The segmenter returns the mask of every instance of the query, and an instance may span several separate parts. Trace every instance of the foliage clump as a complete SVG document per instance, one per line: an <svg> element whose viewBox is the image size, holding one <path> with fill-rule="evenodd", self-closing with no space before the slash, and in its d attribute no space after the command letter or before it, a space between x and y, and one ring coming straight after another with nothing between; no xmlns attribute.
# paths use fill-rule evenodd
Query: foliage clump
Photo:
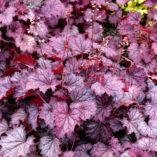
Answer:
<svg viewBox="0 0 157 157"><path fill-rule="evenodd" d="M155 157L157 150L157 59L157 17L156 0L137 0L133 1L125 0L35 0L0 0L0 156L3 157L117 157Z"/></svg>

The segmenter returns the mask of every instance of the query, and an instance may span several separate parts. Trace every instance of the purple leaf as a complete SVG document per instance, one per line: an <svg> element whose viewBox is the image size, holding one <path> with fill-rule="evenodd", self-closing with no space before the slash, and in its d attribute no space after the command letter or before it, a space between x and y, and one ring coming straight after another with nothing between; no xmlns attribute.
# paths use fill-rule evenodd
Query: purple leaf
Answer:
<svg viewBox="0 0 157 157"><path fill-rule="evenodd" d="M10 79L11 78L7 77L2 78L1 76L0 81L0 99L1 99L6 96L7 93L11 87L11 84Z"/></svg>
<svg viewBox="0 0 157 157"><path fill-rule="evenodd" d="M112 2L111 3L110 2L108 6L107 4L107 8L110 10L117 11L118 9L118 8L117 4L116 4Z"/></svg>
<svg viewBox="0 0 157 157"><path fill-rule="evenodd" d="M96 0L92 0L92 4L101 5L106 5L107 2L111 2L111 0L100 0L94 1Z"/></svg>
<svg viewBox="0 0 157 157"><path fill-rule="evenodd" d="M11 120L10 124L13 125L19 124L21 120L23 122L25 119L27 115L23 109L21 108L19 109L15 112L15 113L11 115Z"/></svg>
<svg viewBox="0 0 157 157"><path fill-rule="evenodd" d="M116 120L111 120L110 123L110 125L113 131L116 132L117 132L123 129L122 123Z"/></svg>
<svg viewBox="0 0 157 157"><path fill-rule="evenodd" d="M134 31L134 26L130 24L129 24L127 20L124 20L120 22L118 26L118 29L121 35L125 35L132 34Z"/></svg>
<svg viewBox="0 0 157 157"><path fill-rule="evenodd" d="M104 96L100 97L97 96L97 109L95 117L96 120L100 120L102 123L105 119L105 118L109 117L111 113L112 109L111 104L112 106L112 102L113 103L111 99L105 95L106 96L102 95Z"/></svg>
<svg viewBox="0 0 157 157"><path fill-rule="evenodd" d="M22 32L22 26L20 22L12 22L10 26L10 28L7 32L7 34L9 37L13 37L15 40Z"/></svg>
<svg viewBox="0 0 157 157"><path fill-rule="evenodd" d="M153 42L152 47L152 49L156 56L157 52L157 43L155 42Z"/></svg>
<svg viewBox="0 0 157 157"><path fill-rule="evenodd" d="M34 37L26 34L22 34L20 35L15 39L15 43L17 47L19 47L21 51L25 52L28 51L29 53L33 53L34 49L36 45L36 42Z"/></svg>
<svg viewBox="0 0 157 157"><path fill-rule="evenodd" d="M135 134L137 137L138 138L139 138L139 134L138 127L139 123L144 121L143 115L142 115L138 109L134 108L133 110L132 108L128 114L130 120L128 121L125 117L122 122L123 122L123 126L127 128L128 134L135 133Z"/></svg>
<svg viewBox="0 0 157 157"><path fill-rule="evenodd" d="M105 54L107 58L116 59L114 58L118 57L119 54L117 53L119 52L112 48L106 47L105 47L104 50Z"/></svg>
<svg viewBox="0 0 157 157"><path fill-rule="evenodd" d="M68 57L71 57L72 55L71 51L70 50L68 37L67 39L65 35L64 36L54 37L53 37L50 39L51 43L50 47L51 45L54 49L53 52L51 52L53 56L56 56L62 59L62 58L64 59Z"/></svg>
<svg viewBox="0 0 157 157"><path fill-rule="evenodd" d="M149 154L150 153L148 153L144 151L143 151L137 147L132 147L129 151L129 155L133 157L140 156L146 157L150 157Z"/></svg>
<svg viewBox="0 0 157 157"><path fill-rule="evenodd" d="M102 86L101 84L97 82L93 84L91 88L97 95L101 95L105 93L109 94L107 95L112 95L117 93L121 91L124 86L123 82L116 76L112 76L111 73L108 73L104 75L104 81Z"/></svg>
<svg viewBox="0 0 157 157"><path fill-rule="evenodd" d="M63 157L75 157L75 155L73 151L66 151L68 152L64 152Z"/></svg>
<svg viewBox="0 0 157 157"><path fill-rule="evenodd" d="M150 37L150 39L156 42L157 42L157 33L152 33Z"/></svg>
<svg viewBox="0 0 157 157"><path fill-rule="evenodd" d="M71 90L75 90L75 88L77 88L81 86L83 87L84 83L83 78L74 74L69 74L65 76L64 79L65 83L64 87L68 89L69 93Z"/></svg>
<svg viewBox="0 0 157 157"><path fill-rule="evenodd" d="M116 0L117 3L122 5L126 4L129 0Z"/></svg>
<svg viewBox="0 0 157 157"><path fill-rule="evenodd" d="M141 88L139 86L133 85L131 86L129 86L128 92L123 92L121 96L120 95L120 100L117 101L120 101L120 105L125 105L127 106L133 103L135 103L139 104L140 101L141 103L144 97L144 93L143 93Z"/></svg>
<svg viewBox="0 0 157 157"><path fill-rule="evenodd" d="M24 128L21 126L17 127L14 127L16 128L9 130L10 131L6 132L7 136L2 136L0 142L0 144L2 147L0 152L2 153L2 152L4 153L4 157L9 157L26 156L28 152L29 154L30 148L34 143L34 141L33 143L34 137L31 137L31 136L26 139L26 134Z"/></svg>
<svg viewBox="0 0 157 157"><path fill-rule="evenodd" d="M128 17L128 20L129 24L134 25L136 25L140 23L141 19L141 14L137 12L132 12L134 13L130 13Z"/></svg>
<svg viewBox="0 0 157 157"><path fill-rule="evenodd" d="M145 5L149 7L153 7L157 4L156 0L146 0L144 3Z"/></svg>
<svg viewBox="0 0 157 157"><path fill-rule="evenodd" d="M32 127L35 131L38 125L37 124L38 114L39 116L39 114L36 106L34 105L32 105L28 107L28 112L29 114L28 121L32 126Z"/></svg>
<svg viewBox="0 0 157 157"><path fill-rule="evenodd" d="M0 122L0 136L4 133L6 133L8 129L8 124L6 120L4 119L3 118Z"/></svg>
<svg viewBox="0 0 157 157"><path fill-rule="evenodd" d="M128 48L129 54L129 58L133 60L136 64L140 62L141 61L141 57L142 57L140 52L139 51L139 47L137 43L131 43L129 47Z"/></svg>
<svg viewBox="0 0 157 157"><path fill-rule="evenodd" d="M71 47L74 54L74 55L78 55L86 53L89 53L91 50L91 44L92 44L90 40L89 39L85 39L83 35L79 34L79 35L71 37L69 41L69 46Z"/></svg>
<svg viewBox="0 0 157 157"><path fill-rule="evenodd" d="M28 78L28 83L27 81L26 88L27 90L34 89L38 89L44 93L48 90L46 89L52 89L53 92L55 90L57 85L58 85L58 82L55 77L51 69L51 66L50 65L46 65L48 62L45 64L44 62L47 62L45 61L44 60L43 63L41 61L41 68L37 68L37 70L31 74L30 75Z"/></svg>
<svg viewBox="0 0 157 157"><path fill-rule="evenodd" d="M107 142L110 138L112 134L111 130L108 124L106 123L102 123L98 121L99 122L94 122L94 121L92 122L88 122L86 125L86 133L87 137L95 141L98 141Z"/></svg>
<svg viewBox="0 0 157 157"><path fill-rule="evenodd" d="M109 150L105 151L105 153L101 156L104 157L115 157L114 153L110 150Z"/></svg>
<svg viewBox="0 0 157 157"><path fill-rule="evenodd" d="M48 32L47 26L46 26L44 22L40 20L40 21L33 25L31 25L28 31L29 31L29 33L33 34L35 36L45 37Z"/></svg>
<svg viewBox="0 0 157 157"><path fill-rule="evenodd" d="M0 12L3 12L5 10L6 6L5 7L6 3L6 0L1 0L0 3Z"/></svg>
<svg viewBox="0 0 157 157"><path fill-rule="evenodd" d="M110 141L109 140L111 150L118 156L118 154L119 156L122 151L123 151L122 147L117 138L113 137L112 137Z"/></svg>
<svg viewBox="0 0 157 157"><path fill-rule="evenodd" d="M93 26L91 26L85 31L87 32L89 37L91 40L100 41L101 39L101 35L103 31L103 27L99 24L95 22L94 22Z"/></svg>
<svg viewBox="0 0 157 157"><path fill-rule="evenodd" d="M92 93L90 89L86 89L83 87L80 87L76 88L70 92L70 96L73 102L79 102L91 100L93 99Z"/></svg>
<svg viewBox="0 0 157 157"><path fill-rule="evenodd" d="M147 75L146 74L144 68L134 65L132 66L128 69L128 75L130 79L130 82L133 83L134 81L134 80L140 85L141 85L142 88L145 88L146 84L146 81L145 83Z"/></svg>
<svg viewBox="0 0 157 157"><path fill-rule="evenodd" d="M90 144L83 144L81 145L76 147L75 151L74 152L76 157L89 157L88 152L90 149L91 151L92 145Z"/></svg>
<svg viewBox="0 0 157 157"><path fill-rule="evenodd" d="M55 16L56 17L61 16L63 10L65 10L65 8L63 4L60 0L51 0L53 1L49 0L48 1L47 0L45 4L42 8L42 13L44 14L48 17Z"/></svg>
<svg viewBox="0 0 157 157"><path fill-rule="evenodd" d="M122 11L121 10L117 10L119 11L115 11L111 16L110 14L109 19L110 23L115 24L117 24L120 20L122 16Z"/></svg>
<svg viewBox="0 0 157 157"><path fill-rule="evenodd" d="M46 157L57 157L60 153L61 155L61 151L59 146L60 144L59 140L56 138L52 139L52 138L48 136L45 136L40 139L40 143L39 147L41 151L41 154Z"/></svg>
<svg viewBox="0 0 157 157"><path fill-rule="evenodd" d="M152 151L157 151L157 140L155 139L154 139L147 137L141 137L143 138L139 139L137 143L138 147L139 147L143 150Z"/></svg>
<svg viewBox="0 0 157 157"><path fill-rule="evenodd" d="M11 24L13 20L13 18L15 15L15 10L17 10L13 7L9 7L1 14L0 15L0 22L2 22L2 24L7 25L7 26Z"/></svg>
<svg viewBox="0 0 157 157"><path fill-rule="evenodd" d="M152 102L156 102L157 98L156 93L157 95L157 87L152 80L148 79L150 80L147 80L149 90L147 94L147 98L151 98Z"/></svg>
<svg viewBox="0 0 157 157"><path fill-rule="evenodd" d="M157 136L157 126L156 128L157 124L157 121L155 120L149 120L148 124L145 122L140 122L138 126L138 129L142 135L147 136L154 138L156 138Z"/></svg>
<svg viewBox="0 0 157 157"><path fill-rule="evenodd" d="M55 121L56 129L57 130L55 130L58 137L64 137L65 133L66 134L69 136L71 135L74 130L75 126L80 124L79 113L74 110L69 109L69 108L66 102L58 102L54 110Z"/></svg>
<svg viewBox="0 0 157 157"><path fill-rule="evenodd" d="M54 113L53 115L54 104L50 104L46 103L41 107L40 111L39 118L43 119L45 122L48 127L49 125L49 128L53 128L54 126Z"/></svg>
<svg viewBox="0 0 157 157"><path fill-rule="evenodd" d="M99 142L95 144L94 144L90 154L91 154L91 157L99 157L103 155L107 149L107 148L103 143Z"/></svg>
<svg viewBox="0 0 157 157"><path fill-rule="evenodd" d="M11 80L14 84L16 87L15 89L16 93L15 91L14 95L16 98L20 98L21 96L25 96L23 95L27 92L26 88L26 84L28 80L29 72L27 70L23 70L20 72L15 72L11 79Z"/></svg>
<svg viewBox="0 0 157 157"><path fill-rule="evenodd" d="M85 61L80 59L78 61L76 58L72 58L73 59L70 59L66 62L65 67L65 68L68 74L69 73L75 73L80 71L79 68L83 65Z"/></svg>
<svg viewBox="0 0 157 157"><path fill-rule="evenodd" d="M157 103L147 103L145 107L146 114L150 116L148 117L152 120L157 120Z"/></svg>
<svg viewBox="0 0 157 157"><path fill-rule="evenodd" d="M80 119L81 119L85 121L85 120L90 119L94 114L95 116L96 110L96 103L94 101L90 100L88 101L76 103L72 103L71 105L71 109L77 113L78 115L79 113Z"/></svg>

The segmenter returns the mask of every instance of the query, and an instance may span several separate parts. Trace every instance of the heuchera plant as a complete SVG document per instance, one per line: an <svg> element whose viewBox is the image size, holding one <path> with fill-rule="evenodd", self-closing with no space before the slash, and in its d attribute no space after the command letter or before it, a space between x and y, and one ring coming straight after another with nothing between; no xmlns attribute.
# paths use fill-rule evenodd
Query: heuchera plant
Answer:
<svg viewBox="0 0 157 157"><path fill-rule="evenodd" d="M122 0L29 0L0 0L0 157L157 157L157 152L157 53L157 0L136 1ZM124 11L120 6L135 3L139 3L145 6L149 12L143 16L136 9L129 13Z"/></svg>

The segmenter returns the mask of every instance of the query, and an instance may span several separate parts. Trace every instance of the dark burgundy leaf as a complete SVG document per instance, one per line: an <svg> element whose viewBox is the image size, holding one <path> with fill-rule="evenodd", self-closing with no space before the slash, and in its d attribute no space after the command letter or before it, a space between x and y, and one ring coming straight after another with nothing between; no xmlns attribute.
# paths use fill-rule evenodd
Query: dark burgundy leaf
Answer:
<svg viewBox="0 0 157 157"><path fill-rule="evenodd" d="M13 61L15 63L21 63L32 67L36 64L36 60L32 58L32 56L24 54L19 54L21 55L16 56Z"/></svg>

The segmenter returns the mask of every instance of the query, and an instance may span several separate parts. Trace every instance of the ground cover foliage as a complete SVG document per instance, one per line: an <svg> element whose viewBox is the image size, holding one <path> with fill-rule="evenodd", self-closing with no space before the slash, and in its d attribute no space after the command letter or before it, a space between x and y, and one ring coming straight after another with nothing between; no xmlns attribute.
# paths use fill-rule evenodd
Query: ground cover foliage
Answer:
<svg viewBox="0 0 157 157"><path fill-rule="evenodd" d="M0 156L3 157L156 157L157 145L157 64L156 56L157 52L157 0L137 0L133 1L125 0L36 0L0 0Z"/></svg>

